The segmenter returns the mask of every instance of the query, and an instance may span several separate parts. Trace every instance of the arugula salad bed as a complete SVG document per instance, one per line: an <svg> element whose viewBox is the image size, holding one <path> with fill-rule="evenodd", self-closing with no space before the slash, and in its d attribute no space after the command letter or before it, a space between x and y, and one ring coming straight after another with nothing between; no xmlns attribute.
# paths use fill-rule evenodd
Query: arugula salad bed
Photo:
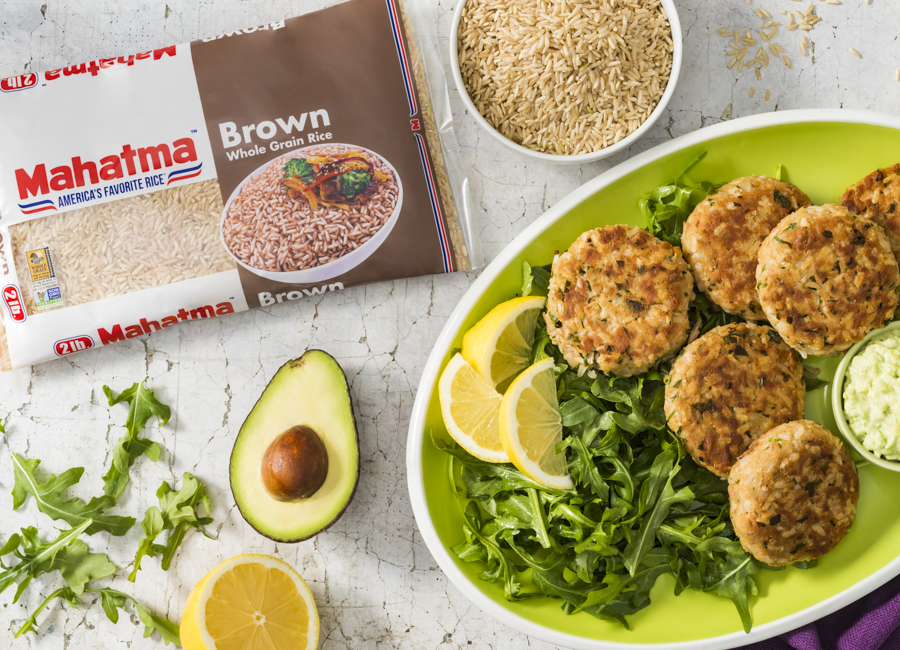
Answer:
<svg viewBox="0 0 900 650"><path fill-rule="evenodd" d="M541 597L559 598L565 613L583 612L630 627L627 617L650 605L650 590L661 575L673 575L676 595L689 588L732 599L746 632L752 627L749 596L758 593L752 576L760 570L779 570L760 563L743 550L730 523L727 484L687 456L680 439L667 427L664 411L664 377L670 364L636 377L616 377L594 372L580 374L570 368L550 339L539 317L531 363L552 357L564 432L556 451L565 453L575 488L567 491L544 488L511 465L483 462L453 443L433 434L433 444L449 455L449 478L461 510L465 540L451 549L463 561L484 563L480 579L502 585L507 600ZM677 180L644 195L639 201L650 233L674 245L680 245L683 224L695 206L717 187L711 182L689 183L685 176L706 154L700 156ZM718 310L699 290L689 312L693 335L739 319ZM532 267L525 262L522 296L547 290L551 266ZM806 378L808 391L824 384L810 373ZM792 565L802 569L814 567L814 561Z"/></svg>

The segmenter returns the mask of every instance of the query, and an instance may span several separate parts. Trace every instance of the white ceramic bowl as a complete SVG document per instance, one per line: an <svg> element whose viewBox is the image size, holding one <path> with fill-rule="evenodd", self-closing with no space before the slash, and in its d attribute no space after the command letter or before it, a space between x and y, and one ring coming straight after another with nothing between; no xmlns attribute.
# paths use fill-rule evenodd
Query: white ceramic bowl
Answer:
<svg viewBox="0 0 900 650"><path fill-rule="evenodd" d="M301 154L311 148L334 145L350 147L366 152L381 159L392 171L397 184L398 196L393 212L389 219L373 237L357 248L340 258L319 266L298 271L276 272L255 268L243 262L232 253L224 238L224 223L231 205L246 184L259 175L272 162L272 158L256 169L233 191L225 205L220 226L220 236L224 247L236 262L253 274L278 282L296 284L312 284L324 282L348 272L359 265L374 253L387 238L397 221L401 210L403 199L403 191L401 179L395 168L383 156L361 146L330 142L323 145L313 145L281 154L279 158Z"/></svg>
<svg viewBox="0 0 900 650"><path fill-rule="evenodd" d="M886 333L900 331L900 322L892 322L882 329L871 332L862 340L848 350L839 364L832 381L831 399L834 416L844 440L861 456L867 461L889 470L900 472L900 461L887 460L865 448L852 430L846 418L843 407L844 380L852 359L872 340Z"/></svg>
<svg viewBox="0 0 900 650"><path fill-rule="evenodd" d="M655 123L666 108L675 91L682 62L683 46L680 22L674 0L660 0L669 20L673 45L673 57L671 74L663 95L658 104L644 123L635 131L621 141L598 151L574 155L560 155L538 152L513 142L495 129L479 112L468 94L460 72L458 53L458 31L463 9L468 0L459 0L453 15L450 39L450 61L453 78L467 110L479 125L493 138L508 148L536 160L565 164L576 164L594 162L612 155L629 147L644 135Z"/></svg>

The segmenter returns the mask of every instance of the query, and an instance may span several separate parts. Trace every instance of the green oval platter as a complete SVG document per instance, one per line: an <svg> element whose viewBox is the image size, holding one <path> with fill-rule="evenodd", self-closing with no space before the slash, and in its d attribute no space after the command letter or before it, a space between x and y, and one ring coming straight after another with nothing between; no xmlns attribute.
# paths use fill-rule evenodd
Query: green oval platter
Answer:
<svg viewBox="0 0 900 650"><path fill-rule="evenodd" d="M755 627L746 635L731 601L692 590L673 596L674 581L667 575L658 580L651 594L651 605L630 618L631 629L584 614L565 615L558 601L546 598L506 602L501 587L477 579L482 566L461 562L448 548L464 540L459 513L448 479L446 454L433 447L428 431L445 435L435 384L452 348L460 346L463 333L495 305L516 295L522 284L522 263L546 264L585 230L618 223L646 226L637 201L643 193L675 178L704 151L708 156L690 173L690 179L723 182L745 175L774 175L778 165L783 165L785 179L800 186L816 204L836 202L846 188L874 170L900 161L900 117L866 111L806 110L761 115L725 122L682 137L638 155L585 184L542 215L502 251L478 277L448 320L425 366L411 417L407 448L409 490L417 524L427 547L450 580L478 607L513 628L560 646L588 650L636 650L640 648L706 650L737 647L780 634L822 617L863 596L900 573L900 474L867 463L860 466L861 489L857 520L847 537L813 569L757 573L759 592L750 602ZM839 434L830 406L830 385L809 394L807 416ZM830 380L841 357L813 361L822 370L820 377Z"/></svg>

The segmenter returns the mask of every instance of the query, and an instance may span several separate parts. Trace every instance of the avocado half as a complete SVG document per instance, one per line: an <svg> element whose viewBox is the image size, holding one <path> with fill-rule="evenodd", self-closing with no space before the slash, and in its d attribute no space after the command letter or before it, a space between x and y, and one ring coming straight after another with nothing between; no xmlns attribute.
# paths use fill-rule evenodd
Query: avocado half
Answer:
<svg viewBox="0 0 900 650"><path fill-rule="evenodd" d="M287 362L276 373L243 423L234 445L230 462L230 483L233 495L243 517L257 532L275 541L292 543L308 539L337 521L350 503L358 484L359 472L358 435L345 375L335 359L322 350L310 350L301 357ZM304 448L280 443L300 428L313 430L324 445L327 460L324 480L311 496L289 500L284 495L271 492L272 453L284 455L284 449ZM309 464L303 457L284 460L279 466L282 472L290 472ZM264 482L264 462L269 476Z"/></svg>

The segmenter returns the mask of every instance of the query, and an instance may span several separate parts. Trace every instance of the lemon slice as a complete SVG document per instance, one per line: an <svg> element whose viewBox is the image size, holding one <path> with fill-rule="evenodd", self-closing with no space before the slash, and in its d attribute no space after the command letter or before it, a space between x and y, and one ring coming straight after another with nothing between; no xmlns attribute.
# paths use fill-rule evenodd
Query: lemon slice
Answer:
<svg viewBox="0 0 900 650"><path fill-rule="evenodd" d="M534 341L535 326L546 299L540 296L515 298L502 303L493 309L463 336L462 355L492 387L506 388L502 384L520 372L528 366Z"/></svg>
<svg viewBox="0 0 900 650"><path fill-rule="evenodd" d="M558 404L552 357L532 365L514 380L505 394L500 405L499 430L501 442L512 463L531 479L547 487L559 489L572 489L573 483L568 473L565 454L557 454L553 448L562 438L562 422Z"/></svg>
<svg viewBox="0 0 900 650"><path fill-rule="evenodd" d="M460 354L456 354L444 370L439 381L439 396L443 418L448 431L455 441L471 454L484 461L496 463L510 462L500 441L498 431L498 411L502 397Z"/></svg>
<svg viewBox="0 0 900 650"><path fill-rule="evenodd" d="M312 594L301 576L288 564L271 556L251 554L238 556L225 561L211 571L194 587L187 600L181 623L181 641L186 650L315 650L318 644L319 620Z"/></svg>

